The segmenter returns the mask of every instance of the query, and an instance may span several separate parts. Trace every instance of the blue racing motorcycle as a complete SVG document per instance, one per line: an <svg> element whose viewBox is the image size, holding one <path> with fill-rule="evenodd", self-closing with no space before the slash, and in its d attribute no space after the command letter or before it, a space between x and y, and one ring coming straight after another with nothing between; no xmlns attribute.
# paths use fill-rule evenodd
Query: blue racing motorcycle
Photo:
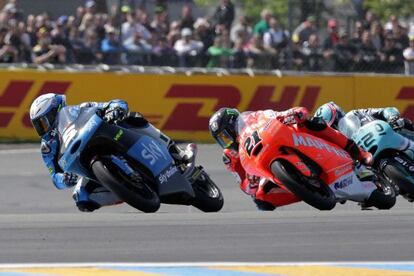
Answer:
<svg viewBox="0 0 414 276"><path fill-rule="evenodd" d="M397 193L401 194L410 201L413 201L414 197L414 146L413 142L396 132L392 128L388 123L384 121L367 118L366 122L362 123L360 119L352 111L347 113L345 117L339 122L339 130L349 138L354 140L360 146L365 150L370 152L374 158L374 162L373 169L377 172L380 179L389 183Z"/></svg>
<svg viewBox="0 0 414 276"><path fill-rule="evenodd" d="M135 128L126 120L118 124L105 122L103 118L102 110L95 107L68 106L63 108L58 114L58 133L60 140L60 154L58 162L62 169L98 182L114 193L121 199L135 208L145 212L156 212L159 208L161 203L173 204L192 205L205 212L217 212L223 207L223 198L221 192L201 166L197 166L193 163L189 164L176 162L169 153L166 142L158 134L158 138L143 128Z"/></svg>

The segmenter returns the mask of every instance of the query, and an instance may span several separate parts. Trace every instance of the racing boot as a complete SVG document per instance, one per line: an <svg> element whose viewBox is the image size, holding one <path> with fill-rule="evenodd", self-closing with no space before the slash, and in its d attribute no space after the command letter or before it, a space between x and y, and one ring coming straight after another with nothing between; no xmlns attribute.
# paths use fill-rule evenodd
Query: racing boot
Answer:
<svg viewBox="0 0 414 276"><path fill-rule="evenodd" d="M98 209L103 206L117 205L123 202L113 193L102 186L98 183L81 177L81 179L76 186L72 196L75 201L76 205L80 211L85 212L92 212Z"/></svg>
<svg viewBox="0 0 414 276"><path fill-rule="evenodd" d="M185 150L181 149L175 142L172 142L169 147L169 153L170 151L172 157L177 161L185 163L193 163L195 159L198 149L196 144L195 143L191 143L186 146Z"/></svg>
<svg viewBox="0 0 414 276"><path fill-rule="evenodd" d="M373 180L375 176L375 175L372 171L368 169L363 165L359 163L354 167L354 171L360 181L366 181Z"/></svg>
<svg viewBox="0 0 414 276"><path fill-rule="evenodd" d="M353 141L349 139L348 140L347 144L344 149L349 153L352 159L357 160L366 166L371 166L373 163L373 158L372 154L366 151L365 151L361 148Z"/></svg>
<svg viewBox="0 0 414 276"><path fill-rule="evenodd" d="M99 209L101 206L97 203L89 199L89 194L84 187L80 186L75 189L73 194L72 197L74 200L76 205L81 212L92 212L95 210Z"/></svg>

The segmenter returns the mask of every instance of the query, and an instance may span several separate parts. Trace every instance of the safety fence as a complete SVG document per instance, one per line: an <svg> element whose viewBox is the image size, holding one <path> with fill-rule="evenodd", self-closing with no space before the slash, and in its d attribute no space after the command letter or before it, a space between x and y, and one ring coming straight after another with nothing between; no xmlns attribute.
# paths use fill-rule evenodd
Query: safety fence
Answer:
<svg viewBox="0 0 414 276"><path fill-rule="evenodd" d="M295 106L304 106L313 112L319 105L333 100L347 110L354 108L390 106L395 106L406 116L414 120L414 78L402 76L372 75L314 75L310 74L296 75L285 75L280 72L273 74L247 74L223 72L215 72L207 74L193 72L186 74L177 73L165 74L155 74L151 70L132 73L121 70L113 72L99 72L95 71L71 72L67 70L5 70L0 70L0 137L9 139L24 140L37 139L31 125L28 112L31 103L38 95L51 92L65 94L69 104L76 104L87 101L106 101L116 98L125 99L130 104L130 109L141 112L156 126L176 139L203 142L211 141L208 131L208 118L214 111L223 106L236 107L242 110L272 109L283 110Z"/></svg>

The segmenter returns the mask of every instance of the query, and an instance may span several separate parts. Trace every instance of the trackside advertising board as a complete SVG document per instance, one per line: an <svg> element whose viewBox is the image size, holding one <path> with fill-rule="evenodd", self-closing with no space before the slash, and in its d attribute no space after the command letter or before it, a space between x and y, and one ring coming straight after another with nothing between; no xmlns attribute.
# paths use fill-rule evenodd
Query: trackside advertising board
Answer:
<svg viewBox="0 0 414 276"><path fill-rule="evenodd" d="M211 142L212 140L208 132L208 120L211 114L220 107L236 107L242 111L264 109L284 110L296 106L304 106L313 112L321 104L333 100L347 110L353 108L395 106L405 115L414 120L414 78L390 76L282 76L257 76L233 75L220 77L211 75L188 76L184 75L156 75L113 73L81 73L24 71L0 71L0 137L11 139L38 139L31 125L28 112L31 102L40 94L52 92L67 95L68 104L77 104L88 101L107 101L117 98L125 99L132 110L141 112L157 127L175 139L203 142Z"/></svg>

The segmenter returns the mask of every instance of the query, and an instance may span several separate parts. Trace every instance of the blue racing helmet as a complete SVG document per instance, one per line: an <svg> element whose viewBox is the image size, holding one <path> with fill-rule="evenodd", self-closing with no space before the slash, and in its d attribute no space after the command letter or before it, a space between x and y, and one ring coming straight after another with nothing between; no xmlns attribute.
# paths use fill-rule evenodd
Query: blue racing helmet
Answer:
<svg viewBox="0 0 414 276"><path fill-rule="evenodd" d="M48 93L40 96L34 100L30 108L30 118L33 125L39 136L43 137L42 136L47 133L54 128L56 119L58 113L62 107L66 106L66 99L65 95L61 95L52 93Z"/></svg>
<svg viewBox="0 0 414 276"><path fill-rule="evenodd" d="M331 102L327 103L323 105L318 108L315 114L315 117L319 117L323 119L326 123L328 125L334 128L338 127L339 120L343 118L345 115L345 113L338 105L331 101Z"/></svg>

